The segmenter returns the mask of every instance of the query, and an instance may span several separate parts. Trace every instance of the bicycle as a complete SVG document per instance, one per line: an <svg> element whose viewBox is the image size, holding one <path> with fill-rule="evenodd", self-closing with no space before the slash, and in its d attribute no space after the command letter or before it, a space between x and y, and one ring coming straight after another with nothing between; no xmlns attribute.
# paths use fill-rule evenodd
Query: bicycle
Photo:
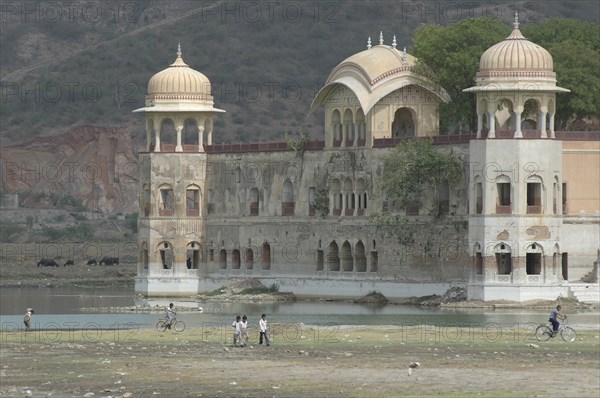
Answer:
<svg viewBox="0 0 600 398"><path fill-rule="evenodd" d="M540 341L546 341L560 333L562 339L566 342L571 342L575 341L576 337L576 333L574 329L566 325L566 315L562 324L560 324L559 329L555 334L551 323L545 324L540 325L536 328L535 333L536 338Z"/></svg>
<svg viewBox="0 0 600 398"><path fill-rule="evenodd" d="M171 326L176 330L174 331L180 332L184 331L186 326L184 322L176 319L176 317L172 319ZM168 327L169 325L168 320L165 316L165 318L159 320L156 325L156 329L161 332L164 332Z"/></svg>

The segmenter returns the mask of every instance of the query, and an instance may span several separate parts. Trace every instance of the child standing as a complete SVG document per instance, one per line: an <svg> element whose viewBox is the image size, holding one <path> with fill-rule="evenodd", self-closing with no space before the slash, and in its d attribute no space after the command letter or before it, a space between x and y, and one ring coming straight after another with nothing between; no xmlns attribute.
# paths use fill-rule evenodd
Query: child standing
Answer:
<svg viewBox="0 0 600 398"><path fill-rule="evenodd" d="M247 317L248 316L244 315L240 324L240 338L241 346L244 347L246 346L248 337L248 324Z"/></svg>
<svg viewBox="0 0 600 398"><path fill-rule="evenodd" d="M241 331L241 317L238 315L232 325L235 329L233 337L233 345L236 346L238 341L240 341Z"/></svg>
<svg viewBox="0 0 600 398"><path fill-rule="evenodd" d="M25 326L25 330L26 332L30 330L30 327L31 315L35 313L34 312L32 308L27 308L27 310L23 320Z"/></svg>

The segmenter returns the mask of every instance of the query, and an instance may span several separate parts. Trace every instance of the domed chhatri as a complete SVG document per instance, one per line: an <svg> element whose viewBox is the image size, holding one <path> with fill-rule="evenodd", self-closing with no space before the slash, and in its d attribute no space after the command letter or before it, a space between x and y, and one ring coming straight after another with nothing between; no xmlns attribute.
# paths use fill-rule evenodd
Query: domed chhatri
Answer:
<svg viewBox="0 0 600 398"><path fill-rule="evenodd" d="M505 40L492 46L483 53L480 59L480 67L477 76L477 82L484 82L497 79L526 79L543 80L552 84L556 84L556 75L553 70L553 60L551 54L544 48L528 40L524 37L519 29L518 15L516 12L513 31Z"/></svg>
<svg viewBox="0 0 600 398"><path fill-rule="evenodd" d="M205 111L222 112L222 110L213 108L214 101L211 92L211 84L209 79L202 73L189 67L184 61L182 57L181 46L178 44L177 58L169 67L159 72L152 76L148 83L146 99L145 103L147 107L136 110L137 112L148 111L158 112L167 111Z"/></svg>
<svg viewBox="0 0 600 398"><path fill-rule="evenodd" d="M157 73L149 80L147 92L147 98L152 99L205 99L210 98L212 101L210 80L204 74L189 67L182 59L181 48L179 44L176 60L166 69Z"/></svg>
<svg viewBox="0 0 600 398"><path fill-rule="evenodd" d="M170 149L169 144L161 145L161 133L169 129L164 127L170 123L176 132L176 143L173 148L176 153L186 151L183 144L184 127L188 126L186 130L191 130L193 135L197 135L196 151L203 152L205 139L210 146L212 141L213 114L226 111L215 108L209 79L202 73L191 68L185 63L182 57L181 46L178 44L177 58L169 67L157 73L149 80L144 108L137 109L132 112L142 112L146 113L147 151L158 152Z"/></svg>
<svg viewBox="0 0 600 398"><path fill-rule="evenodd" d="M556 74L553 70L553 60L551 54L544 48L526 39L519 30L518 13L515 13L514 29L506 39L492 46L483 53L480 59L480 67L475 79L476 85L462 91L475 93L477 97L477 113L478 119L477 138L482 138L482 131L487 129L487 138L496 138L496 129L501 130L503 135L509 134L511 138L523 138L522 123L522 115L527 121L526 128L532 129L542 138L547 138L547 123L550 131L550 138L555 138L554 129L554 119L556 108L556 93L570 91L570 90L556 86ZM529 115L523 114L526 108Z"/></svg>
<svg viewBox="0 0 600 398"><path fill-rule="evenodd" d="M324 86L313 100L310 113L324 105L326 119L325 142L326 147L334 146L349 147L367 145L371 145L374 139L404 136L432 136L438 133L439 119L436 106L441 102L447 102L451 99L445 90L425 76L415 72L418 59L404 51L398 49L395 35L391 46L383 44L383 34L379 33L379 45L371 46L370 37L367 43L367 49L350 56L335 67L329 75Z"/></svg>

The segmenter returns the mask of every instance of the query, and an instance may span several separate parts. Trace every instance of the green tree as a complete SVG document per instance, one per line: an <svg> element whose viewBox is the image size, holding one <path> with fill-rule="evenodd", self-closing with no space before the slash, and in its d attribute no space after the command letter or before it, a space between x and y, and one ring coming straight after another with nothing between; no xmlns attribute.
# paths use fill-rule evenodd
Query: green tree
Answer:
<svg viewBox="0 0 600 398"><path fill-rule="evenodd" d="M418 242L423 252L435 257L435 250L430 250L430 246L436 242L436 237L446 236L453 227L453 223L441 222L439 203L439 190L443 183L453 184L459 181L463 175L463 163L454 153L444 153L434 149L432 139L413 139L399 144L384 160L384 167L381 181L386 181L384 190L388 197L389 211L381 214L376 214L371 217L371 222L376 228L378 232L383 234L387 237L396 239L402 245L416 245L416 236L427 237L424 242ZM431 198L431 207L428 213L432 218L426 222L415 222L413 218L407 217L395 211L409 205L423 206L423 200L425 196Z"/></svg>
<svg viewBox="0 0 600 398"><path fill-rule="evenodd" d="M452 99L449 103L440 105L439 109L440 117L440 128L442 132L472 131L476 130L475 97L472 93L462 93L463 89L475 85L475 76L479 68L479 60L482 53L491 46L501 41L510 34L510 27L497 19L487 17L463 20L447 26L433 25L423 25L416 30L413 37L413 45L411 53L418 58L417 71L431 77L435 82L446 90Z"/></svg>
<svg viewBox="0 0 600 398"><path fill-rule="evenodd" d="M600 79L598 72L600 68L600 25L576 20L561 18L552 18L537 24L523 27L523 34L531 41L547 49L553 57L554 69L557 75L557 84L561 87L570 89L571 93L558 95L556 103L556 126L562 129L570 129L576 120L592 117L596 117L600 114L599 107Z"/></svg>
<svg viewBox="0 0 600 398"><path fill-rule="evenodd" d="M437 151L433 146L432 139L416 139L400 143L384 160L384 167L382 180L386 181L385 188L389 201L402 208L408 205L415 205L422 206L424 193L430 193L433 200L433 206L430 213L433 217L438 217L438 204L439 190L443 182L450 184L459 181L462 176L463 167L459 158L452 153L447 154Z"/></svg>

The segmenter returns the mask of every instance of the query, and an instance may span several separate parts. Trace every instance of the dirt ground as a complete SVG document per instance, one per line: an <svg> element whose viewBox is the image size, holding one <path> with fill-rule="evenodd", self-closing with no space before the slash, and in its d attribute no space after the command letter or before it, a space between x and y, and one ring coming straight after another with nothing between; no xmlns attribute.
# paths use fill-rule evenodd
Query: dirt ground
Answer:
<svg viewBox="0 0 600 398"><path fill-rule="evenodd" d="M2 331L0 354L0 397L149 397L158 396L183 397L495 397L597 397L600 390L600 337L598 331L579 331L576 342L567 343L557 338L538 343L529 330L488 330L476 328L437 328L430 326L393 327L389 326L311 328L306 325L271 325L281 333L272 336L271 347L257 345L257 330L250 330L250 345L244 348L231 346L229 330L207 330L189 328L182 332L149 330L85 331ZM409 376L408 364L415 360L422 365Z"/></svg>

